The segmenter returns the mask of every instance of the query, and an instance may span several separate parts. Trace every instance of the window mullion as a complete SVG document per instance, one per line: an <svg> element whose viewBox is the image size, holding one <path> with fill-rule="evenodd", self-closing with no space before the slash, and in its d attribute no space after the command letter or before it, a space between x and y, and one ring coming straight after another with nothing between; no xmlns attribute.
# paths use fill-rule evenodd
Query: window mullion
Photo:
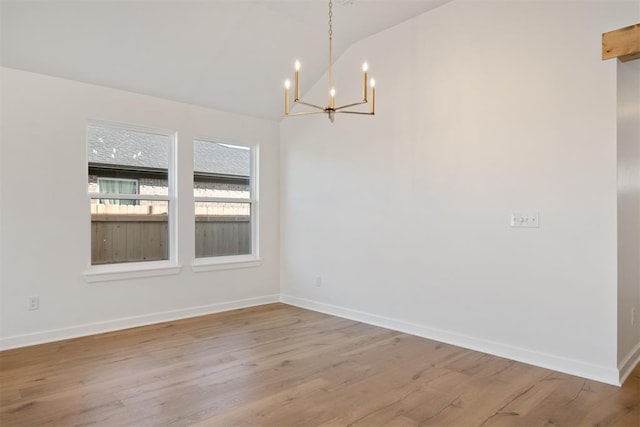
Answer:
<svg viewBox="0 0 640 427"><path fill-rule="evenodd" d="M91 199L106 199L129 200L151 200L166 201L170 201L170 196L160 195L136 194L130 194L108 193L89 193Z"/></svg>
<svg viewBox="0 0 640 427"><path fill-rule="evenodd" d="M204 196L202 197L194 197L194 202L206 202L229 203L253 203L256 201L251 198L232 198L212 197L208 197Z"/></svg>

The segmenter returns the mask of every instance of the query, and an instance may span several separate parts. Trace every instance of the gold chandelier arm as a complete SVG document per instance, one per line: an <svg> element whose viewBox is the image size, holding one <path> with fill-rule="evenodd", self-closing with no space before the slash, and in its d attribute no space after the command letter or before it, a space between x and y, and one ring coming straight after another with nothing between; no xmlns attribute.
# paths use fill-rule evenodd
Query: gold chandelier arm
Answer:
<svg viewBox="0 0 640 427"><path fill-rule="evenodd" d="M340 111L335 111L335 113L350 114L369 115L375 115L375 112L366 112L356 111L342 110Z"/></svg>
<svg viewBox="0 0 640 427"><path fill-rule="evenodd" d="M368 102L366 101L361 101L359 102L353 103L345 105L335 108L336 113L337 112L342 109L360 105L365 104Z"/></svg>
<svg viewBox="0 0 640 427"><path fill-rule="evenodd" d="M284 114L287 116L297 116L306 115L321 114L326 112L324 111L306 111L304 112L299 112Z"/></svg>
<svg viewBox="0 0 640 427"><path fill-rule="evenodd" d="M305 105L314 108L324 111L325 111L325 107L323 107L300 100L296 100L295 103Z"/></svg>

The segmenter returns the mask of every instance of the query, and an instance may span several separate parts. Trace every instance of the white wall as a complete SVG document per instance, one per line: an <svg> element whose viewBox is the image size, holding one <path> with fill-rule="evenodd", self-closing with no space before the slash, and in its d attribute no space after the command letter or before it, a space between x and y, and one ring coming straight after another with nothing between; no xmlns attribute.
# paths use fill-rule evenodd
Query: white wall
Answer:
<svg viewBox="0 0 640 427"><path fill-rule="evenodd" d="M618 339L618 362L622 371L628 372L640 358L640 60L624 63L618 62L618 149L617 153L618 165Z"/></svg>
<svg viewBox="0 0 640 427"><path fill-rule="evenodd" d="M366 58L378 83L377 114L374 118L342 115L331 125L326 118L313 116L284 119L281 125L281 276L283 301L370 322L611 383L617 383L616 132L616 63L601 61L601 33L637 22L640 16L636 0L623 2L472 2L456 1L358 43L337 61L334 78L340 102L358 98L360 63ZM540 212L540 229L515 229L508 227L511 212ZM319 82L304 98L322 103L325 98L325 82ZM322 276L321 286L315 286L315 276Z"/></svg>
<svg viewBox="0 0 640 427"><path fill-rule="evenodd" d="M0 345L4 348L250 305L278 300L279 289L278 208L279 128L276 122L254 119L126 92L4 68L2 102L2 162L0 170L2 215L0 226L2 230ZM177 275L87 284L82 274L87 268L90 237L89 201L87 195L85 126L88 118L174 130L178 132L178 243L182 272ZM260 253L264 261L259 268L194 273L190 266L194 256L194 237L192 187L192 139L195 135L227 138L231 140L260 144L261 161L260 165L261 211ZM27 311L27 297L39 294L41 308L37 311Z"/></svg>

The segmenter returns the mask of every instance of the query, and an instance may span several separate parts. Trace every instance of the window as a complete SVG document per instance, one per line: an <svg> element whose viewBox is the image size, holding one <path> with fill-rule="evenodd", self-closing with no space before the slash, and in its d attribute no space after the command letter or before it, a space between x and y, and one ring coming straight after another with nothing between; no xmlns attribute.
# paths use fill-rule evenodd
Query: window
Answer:
<svg viewBox="0 0 640 427"><path fill-rule="evenodd" d="M253 260L257 259L257 189L256 168L257 146L248 146L201 140L194 140L194 189L195 211L195 258L207 258L215 262L228 262Z"/></svg>
<svg viewBox="0 0 640 427"><path fill-rule="evenodd" d="M120 125L91 122L87 127L88 188L91 217L91 266L173 260L173 205L172 162L173 136L166 132Z"/></svg>
<svg viewBox="0 0 640 427"><path fill-rule="evenodd" d="M101 193L126 194L138 194L138 181L131 179L103 178L97 177L98 187L98 192ZM117 204L121 204L136 205L138 201L136 200L116 200ZM106 204L112 204L113 200L107 199L101 199L99 203Z"/></svg>

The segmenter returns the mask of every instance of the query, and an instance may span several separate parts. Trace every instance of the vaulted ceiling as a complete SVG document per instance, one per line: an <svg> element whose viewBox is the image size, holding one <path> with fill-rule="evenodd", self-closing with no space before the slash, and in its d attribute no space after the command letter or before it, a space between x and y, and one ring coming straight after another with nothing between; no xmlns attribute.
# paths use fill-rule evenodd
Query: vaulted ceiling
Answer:
<svg viewBox="0 0 640 427"><path fill-rule="evenodd" d="M56 76L262 118L279 120L282 114L283 81L292 74L294 59L303 61L306 82L320 79L327 68L328 1L323 0L169 1L103 1L95 0L73 1L5 1L1 2L1 62L3 66ZM451 0L334 0L333 15L334 45L334 61L354 42L439 6Z"/></svg>

